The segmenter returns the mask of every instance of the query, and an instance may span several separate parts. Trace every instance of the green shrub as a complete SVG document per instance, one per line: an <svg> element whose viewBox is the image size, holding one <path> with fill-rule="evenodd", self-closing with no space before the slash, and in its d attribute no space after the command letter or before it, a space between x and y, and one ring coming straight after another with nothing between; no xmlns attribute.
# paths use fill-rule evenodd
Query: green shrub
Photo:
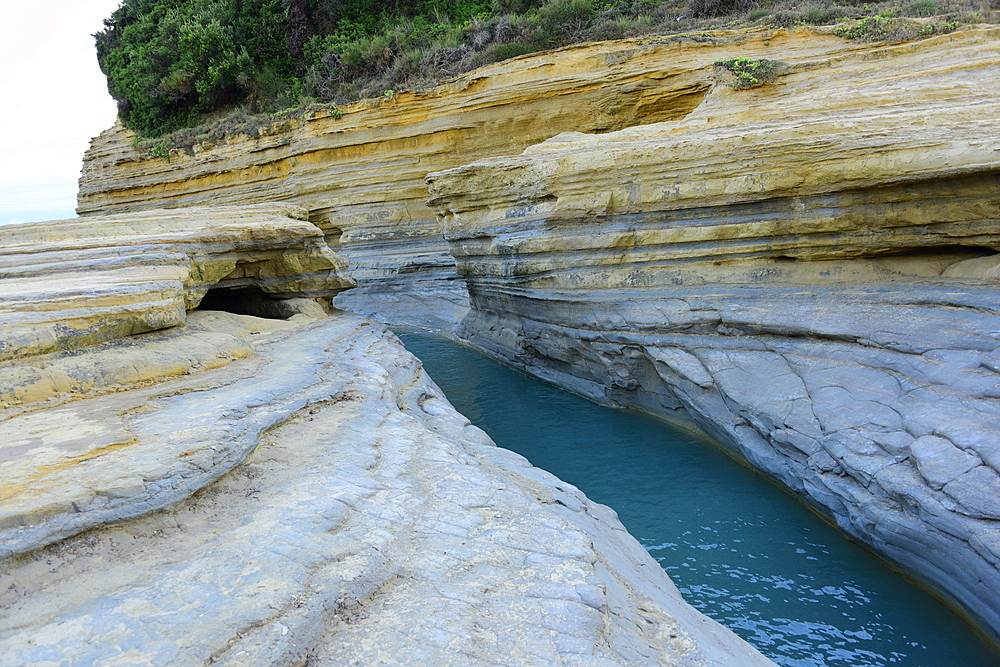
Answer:
<svg viewBox="0 0 1000 667"><path fill-rule="evenodd" d="M757 3L752 0L691 0L687 7L687 13L692 16L699 17L713 17L726 14L741 13L749 11L756 8Z"/></svg>
<svg viewBox="0 0 1000 667"><path fill-rule="evenodd" d="M262 118L281 109L381 96L383 92L423 87L495 61L586 40L640 37L651 43L675 38L705 42L717 40L704 31L715 28L739 28L751 23L781 27L828 24L846 16L869 16L836 29L843 38L862 40L900 40L947 31L956 21L1000 21L1000 12L992 10L988 0L882 0L865 5L833 4L832 0L732 0L124 0L95 36L98 58L123 123L143 137L153 138L204 123L216 129L198 131L199 136L245 122L238 117ZM894 17L900 13L921 16L946 13L948 23L923 25Z"/></svg>
<svg viewBox="0 0 1000 667"><path fill-rule="evenodd" d="M716 70L727 74L724 78L731 87L738 90L744 90L762 86L775 80L784 64L780 61L758 58L737 57L729 60L722 59L715 61L714 66Z"/></svg>
<svg viewBox="0 0 1000 667"><path fill-rule="evenodd" d="M923 37L938 34L944 34L952 32L958 27L958 23L953 22L949 23L940 23L942 24L932 23L927 23L922 25L919 31L918 35Z"/></svg>
<svg viewBox="0 0 1000 667"><path fill-rule="evenodd" d="M834 32L837 36L852 40L869 42L880 41L901 41L910 39L921 34L921 26L917 22L897 18L878 15L857 20L853 23L836 28Z"/></svg>
<svg viewBox="0 0 1000 667"><path fill-rule="evenodd" d="M531 53L536 50L530 45L522 41L515 41L497 44L491 47L489 51L489 59L496 62Z"/></svg>
<svg viewBox="0 0 1000 667"><path fill-rule="evenodd" d="M843 7L836 6L830 7L816 6L810 8L805 12L803 17L806 24L813 25L827 25L835 23L847 15Z"/></svg>
<svg viewBox="0 0 1000 667"><path fill-rule="evenodd" d="M774 13L771 17L770 23L775 26L788 28L805 23L805 18L802 12L790 10L783 10Z"/></svg>
<svg viewBox="0 0 1000 667"><path fill-rule="evenodd" d="M180 0L125 0L95 36L99 64L107 77L109 90L118 103L121 120L141 135L153 137L199 122L205 117L242 104L255 113L317 96L310 88L323 73L342 81L398 70L411 71L419 67L412 54L436 42L460 42L463 23L491 9L490 0ZM409 55L400 63L395 62L401 52Z"/></svg>

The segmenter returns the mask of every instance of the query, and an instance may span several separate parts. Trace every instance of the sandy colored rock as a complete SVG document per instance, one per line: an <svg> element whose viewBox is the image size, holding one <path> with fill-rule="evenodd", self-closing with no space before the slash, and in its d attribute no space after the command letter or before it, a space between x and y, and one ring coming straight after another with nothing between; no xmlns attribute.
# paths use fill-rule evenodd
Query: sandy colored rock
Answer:
<svg viewBox="0 0 1000 667"><path fill-rule="evenodd" d="M187 310L197 307L209 289L232 290L251 288L259 301L295 297L328 300L354 283L345 274L346 264L329 249L320 230L305 219L305 211L289 204L145 211L141 213L6 226L0 232L0 361L80 347L183 324Z"/></svg>
<svg viewBox="0 0 1000 667"><path fill-rule="evenodd" d="M945 269L943 275L948 277L969 278L981 281L987 281L1000 282L1000 256L987 256L962 261L952 264Z"/></svg>
<svg viewBox="0 0 1000 667"><path fill-rule="evenodd" d="M468 341L517 366L600 401L642 408L698 427L829 515L844 530L957 603L995 636L1000 635L1000 532L1000 393L1000 295L992 272L1000 245L1000 139L1000 101L991 82L1000 79L1000 30L972 28L913 43L868 47L867 53L806 53L783 44L771 53L747 43L741 56L779 54L787 66L774 85L739 92L718 83L686 118L597 136L567 132L511 158L491 159L428 175L429 187L461 274L467 279L472 307L460 330Z"/></svg>
<svg viewBox="0 0 1000 667"><path fill-rule="evenodd" d="M340 119L324 112L302 119L281 121L258 130L256 136L236 136L219 143L195 145L190 152L174 151L168 160L141 154L132 145L132 134L117 125L95 139L85 158L77 207L82 216L163 207L285 201L305 207L332 247L347 258L359 287L338 297L337 306L388 320L449 328L468 311L468 296L441 234L442 223L425 203L424 175L486 158L510 155L566 131L602 133L684 117L712 102L715 59L744 56L776 58L804 67L826 67L832 72L843 58L858 57L871 49L818 30L804 29L639 39L578 45L521 57L481 68L438 86L345 105ZM875 106L899 89L889 76L877 95L862 98ZM601 210L627 204L627 198L597 202Z"/></svg>

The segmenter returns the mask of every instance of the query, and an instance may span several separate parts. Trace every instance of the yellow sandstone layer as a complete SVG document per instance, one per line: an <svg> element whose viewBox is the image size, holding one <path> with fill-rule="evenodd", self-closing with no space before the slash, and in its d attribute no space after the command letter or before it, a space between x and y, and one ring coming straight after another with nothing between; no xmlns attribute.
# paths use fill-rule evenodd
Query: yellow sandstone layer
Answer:
<svg viewBox="0 0 1000 667"><path fill-rule="evenodd" d="M305 219L306 211L286 203L243 207L222 207L164 210L8 226L0 228L0 361L80 347L183 324L186 311L197 307L210 288L234 291L234 299L264 303L295 299L328 300L354 283L343 273L347 265L327 247L321 231ZM255 304L245 303L247 313Z"/></svg>
<svg viewBox="0 0 1000 667"><path fill-rule="evenodd" d="M505 262L484 272L530 276L534 285L577 287L591 280L598 284L655 284L666 280L661 259L673 260L671 272L692 261L711 261L692 272L710 271L710 280L745 280L750 270L765 267L799 281L817 265L754 265L753 260L833 261L919 252L963 246L973 253L1000 250L1000 203L995 196L1000 165L1000 100L991 84L1000 74L1000 30L974 29L917 42L869 49L865 52L795 60L787 53L785 71L774 84L743 92L718 83L698 109L681 121L639 127L597 137L567 132L509 159L493 159L428 176L433 205L444 221L446 233L465 272L477 272L476 254L482 251L484 262ZM824 270L860 279L894 272L938 275L951 262L910 262L897 258L878 263L821 265Z"/></svg>
<svg viewBox="0 0 1000 667"><path fill-rule="evenodd" d="M340 119L323 112L307 119L281 121L259 130L258 136L236 136L221 143L197 145L189 152L173 151L168 160L142 154L131 145L133 134L117 125L96 138L85 158L77 209L82 215L178 206L288 201L307 208L311 220L323 228L331 245L350 259L351 273L362 289L342 296L351 307L367 313L379 310L371 301L411 298L408 308L441 309L412 301L429 293L448 294L447 318L461 317L465 294L441 234L441 224L425 203L424 175L489 157L512 155L565 131L603 133L639 125L682 119L697 108L716 108L720 91L714 85L713 63L717 59L744 56L772 58L821 68L842 58L861 57L871 49L813 29L802 29L617 41L578 45L487 66L435 87L344 106Z"/></svg>

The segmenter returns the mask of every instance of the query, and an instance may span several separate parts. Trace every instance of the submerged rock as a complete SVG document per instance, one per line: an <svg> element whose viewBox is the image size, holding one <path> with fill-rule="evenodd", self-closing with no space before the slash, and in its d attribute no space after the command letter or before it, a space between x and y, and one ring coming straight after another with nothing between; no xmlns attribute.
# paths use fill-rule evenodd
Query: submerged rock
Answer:
<svg viewBox="0 0 1000 667"><path fill-rule="evenodd" d="M1000 31L971 28L951 35L831 57L789 57L775 84L742 92L718 84L686 119L596 136L568 132L510 158L486 160L428 176L432 200L470 292L472 310L460 329L468 341L515 365L602 402L635 406L702 428L754 466L796 491L853 536L955 601L995 636L1000 635L1000 401L1000 289L993 274L1000 245L1000 138L995 131L1000 103L990 82L1000 77Z"/></svg>
<svg viewBox="0 0 1000 667"><path fill-rule="evenodd" d="M288 321L199 309L186 313L185 297L228 282L280 294L324 295L345 288L339 261L306 226L281 216L261 230L260 211L227 211L223 220L243 219L224 240L205 241L204 211L174 211L156 236L135 215L126 219L154 268L135 259L102 282L106 298L99 300L86 266L94 246L102 267L111 255L136 257L124 233L109 242L108 219L53 223L48 240L42 226L6 227L0 266L26 269L25 252L34 244L46 256L58 238L58 264L36 274L45 295L10 306L13 320L43 311L40 327L66 316L62 303L84 302L89 322L117 316L116 299L137 292L132 284L160 280L158 252L173 248L165 290L177 318L93 338L55 338L47 353L19 344L22 326L0 326L10 358L0 363L0 460L0 664L351 664L381 662L468 664L584 662L590 664L771 664L734 634L687 605L660 566L625 531L612 511L493 442L456 412L391 332L360 317L340 312L327 316L312 300L288 305ZM232 273L250 257L258 270ZM194 231L180 245L178 229Z"/></svg>

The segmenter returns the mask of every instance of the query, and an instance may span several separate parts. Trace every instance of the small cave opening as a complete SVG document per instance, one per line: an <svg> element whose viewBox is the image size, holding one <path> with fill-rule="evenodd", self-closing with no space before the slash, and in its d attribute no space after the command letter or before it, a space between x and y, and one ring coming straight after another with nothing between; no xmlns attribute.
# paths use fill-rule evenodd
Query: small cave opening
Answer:
<svg viewBox="0 0 1000 667"><path fill-rule="evenodd" d="M290 315L285 312L287 308L284 300L276 298L257 287L246 287L244 288L217 288L209 289L198 306L196 310L222 311L237 314L273 319L285 319Z"/></svg>

